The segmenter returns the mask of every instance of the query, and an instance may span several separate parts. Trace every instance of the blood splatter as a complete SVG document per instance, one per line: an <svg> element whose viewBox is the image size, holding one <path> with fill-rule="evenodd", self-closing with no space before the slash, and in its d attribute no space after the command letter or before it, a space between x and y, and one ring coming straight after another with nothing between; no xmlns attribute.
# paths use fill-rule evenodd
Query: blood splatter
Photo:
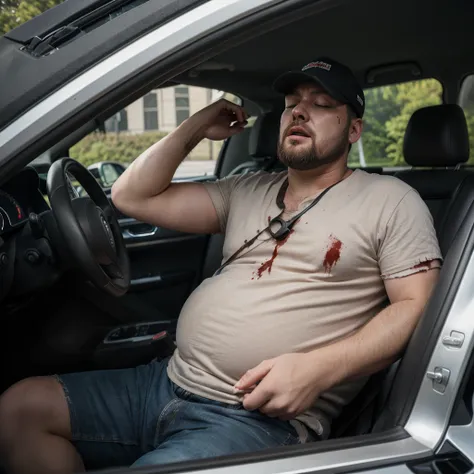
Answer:
<svg viewBox="0 0 474 474"><path fill-rule="evenodd" d="M268 216L268 222L270 225L271 220L271 216Z"/></svg>
<svg viewBox="0 0 474 474"><path fill-rule="evenodd" d="M330 242L323 263L326 273L330 273L335 264L336 265L340 258L342 246L343 245L341 241L332 235L329 236Z"/></svg>
<svg viewBox="0 0 474 474"><path fill-rule="evenodd" d="M268 270L269 275L271 272L273 263L278 254L280 247L284 245L288 240L290 236L294 231L294 229L291 229L291 230L285 238L280 241L277 241L271 257L270 259L262 263L258 270L256 271L257 279L261 278L262 274L266 271Z"/></svg>
<svg viewBox="0 0 474 474"><path fill-rule="evenodd" d="M414 269L425 269L427 270L431 268L431 266L432 260L427 260L429 261L422 262L412 267Z"/></svg>

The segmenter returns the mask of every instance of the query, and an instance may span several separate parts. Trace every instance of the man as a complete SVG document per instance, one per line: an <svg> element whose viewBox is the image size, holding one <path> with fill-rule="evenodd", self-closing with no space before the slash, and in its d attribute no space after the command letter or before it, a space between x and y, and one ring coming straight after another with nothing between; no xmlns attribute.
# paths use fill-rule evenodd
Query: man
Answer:
<svg viewBox="0 0 474 474"><path fill-rule="evenodd" d="M405 347L437 280L441 259L430 212L414 189L396 179L347 169L348 148L361 137L365 94L348 68L324 57L277 79L274 87L285 95L285 109L280 120L279 159L289 167L287 173L258 173L207 183L170 183L178 165L203 138L222 140L243 130L248 116L242 108L223 99L196 113L165 138L145 151L123 174L111 189L114 203L125 214L161 227L196 233L225 233L223 266L190 296L179 317L176 351L170 360L136 368L30 379L18 383L5 394L0 405L1 453L11 473L70 472L93 466L158 464L248 451L327 438L332 420L355 395L370 375L394 361Z"/></svg>

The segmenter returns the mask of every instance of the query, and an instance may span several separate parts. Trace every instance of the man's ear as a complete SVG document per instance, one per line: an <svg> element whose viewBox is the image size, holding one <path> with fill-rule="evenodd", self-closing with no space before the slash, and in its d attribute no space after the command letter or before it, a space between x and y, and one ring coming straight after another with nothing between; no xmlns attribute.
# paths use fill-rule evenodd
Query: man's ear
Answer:
<svg viewBox="0 0 474 474"><path fill-rule="evenodd" d="M354 118L351 122L349 130L349 143L351 144L355 143L360 139L363 129L363 122L361 118Z"/></svg>

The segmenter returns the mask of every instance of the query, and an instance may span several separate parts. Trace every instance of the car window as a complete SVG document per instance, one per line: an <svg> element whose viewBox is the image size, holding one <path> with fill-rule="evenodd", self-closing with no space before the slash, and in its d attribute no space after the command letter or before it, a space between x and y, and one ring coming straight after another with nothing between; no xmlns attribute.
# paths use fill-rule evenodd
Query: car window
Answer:
<svg viewBox="0 0 474 474"><path fill-rule="evenodd" d="M395 168L407 166L403 154L403 143L405 131L411 115L418 109L428 106L442 104L442 84L437 79L424 79L410 82L373 88L364 91L366 99L366 107L364 115L364 129L360 140L353 146L349 155L349 163L351 167L373 167Z"/></svg>
<svg viewBox="0 0 474 474"><path fill-rule="evenodd" d="M222 97L240 105L241 100L234 95L217 90L184 85L178 86L152 90L105 121L105 131L96 131L88 135L70 148L69 155L91 169L95 169L96 178L105 187L110 187L120 174L117 170L124 169L147 148L164 137L190 116L211 103ZM212 141L204 139L186 158L176 171L174 179L210 176L214 175L217 158L224 141Z"/></svg>
<svg viewBox="0 0 474 474"><path fill-rule="evenodd" d="M460 92L458 104L463 108L465 115L467 123L469 136L470 150L470 155L469 159L468 164L474 165L474 75L469 75L463 80Z"/></svg>

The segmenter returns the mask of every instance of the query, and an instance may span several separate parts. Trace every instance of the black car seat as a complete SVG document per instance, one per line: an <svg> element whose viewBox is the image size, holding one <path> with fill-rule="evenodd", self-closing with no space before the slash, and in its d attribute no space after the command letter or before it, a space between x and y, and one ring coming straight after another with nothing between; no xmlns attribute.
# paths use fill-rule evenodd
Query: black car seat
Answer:
<svg viewBox="0 0 474 474"><path fill-rule="evenodd" d="M274 171L286 169L277 159L277 147L279 136L280 113L271 111L260 115L256 120L251 130L249 138L249 154L252 159L239 165L230 172L229 176L237 174L244 174L261 170Z"/></svg>
<svg viewBox="0 0 474 474"><path fill-rule="evenodd" d="M404 181L418 191L432 214L442 254L444 258L474 205L474 172L460 169L460 165L469 159L469 139L465 117L462 109L456 105L449 104L429 107L417 110L411 117L406 130L404 141L404 156L407 163L416 169L399 171L395 176ZM351 403L344 408L340 416L334 421L331 437L342 437L370 433L384 409L394 379L397 373L400 359L390 367L373 375L362 390Z"/></svg>
<svg viewBox="0 0 474 474"><path fill-rule="evenodd" d="M460 166L469 160L469 139L466 121L463 110L457 104L446 104L423 108L414 112L408 124L404 141L404 154L406 162L417 169L404 170L394 175L417 190L429 208L432 215L443 255L446 254L472 203L474 173Z"/></svg>

